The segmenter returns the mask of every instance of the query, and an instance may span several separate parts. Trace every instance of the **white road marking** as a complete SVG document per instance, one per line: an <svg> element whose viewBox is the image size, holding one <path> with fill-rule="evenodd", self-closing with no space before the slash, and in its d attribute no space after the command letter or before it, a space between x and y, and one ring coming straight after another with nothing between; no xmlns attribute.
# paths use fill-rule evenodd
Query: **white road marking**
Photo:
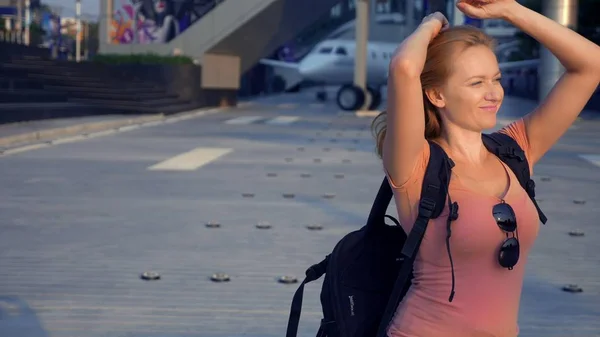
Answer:
<svg viewBox="0 0 600 337"><path fill-rule="evenodd" d="M118 131L122 132L125 131L129 131L134 130L140 128L140 126L138 125L128 125L130 126L126 126L118 128Z"/></svg>
<svg viewBox="0 0 600 337"><path fill-rule="evenodd" d="M300 118L296 116L280 116L268 120L265 124L276 125L285 125L290 124L298 120Z"/></svg>
<svg viewBox="0 0 600 337"><path fill-rule="evenodd" d="M36 143L38 144L33 144L20 147L16 148L9 149L3 152L2 155L6 155L19 153L28 151L42 148L47 147L51 145L50 143Z"/></svg>
<svg viewBox="0 0 600 337"><path fill-rule="evenodd" d="M63 144L68 143L79 141L87 138L83 135L78 135L76 136L62 138L55 140L52 141L52 144L55 145Z"/></svg>
<svg viewBox="0 0 600 337"><path fill-rule="evenodd" d="M87 134L87 137L90 138L94 138L108 135L116 133L118 131L115 129L111 129L113 130L107 130L91 133Z"/></svg>
<svg viewBox="0 0 600 337"><path fill-rule="evenodd" d="M600 167L600 155L586 154L588 155L579 155L579 157L585 160L598 167Z"/></svg>
<svg viewBox="0 0 600 337"><path fill-rule="evenodd" d="M200 147L185 153L183 153L149 167L148 170L182 171L192 171L217 159L231 152L233 150L229 148L202 148Z"/></svg>
<svg viewBox="0 0 600 337"><path fill-rule="evenodd" d="M243 116L231 119L225 121L225 124L237 125L241 125L248 124L255 122L264 118L265 117L259 116Z"/></svg>

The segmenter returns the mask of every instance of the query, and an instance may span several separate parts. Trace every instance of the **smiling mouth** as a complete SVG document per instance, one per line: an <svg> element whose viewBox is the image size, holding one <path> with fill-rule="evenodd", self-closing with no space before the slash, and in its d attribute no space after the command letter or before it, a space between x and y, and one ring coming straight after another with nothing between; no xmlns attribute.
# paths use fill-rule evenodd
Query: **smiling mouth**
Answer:
<svg viewBox="0 0 600 337"><path fill-rule="evenodd" d="M484 106L480 108L483 109L487 111L493 111L497 109L497 106Z"/></svg>

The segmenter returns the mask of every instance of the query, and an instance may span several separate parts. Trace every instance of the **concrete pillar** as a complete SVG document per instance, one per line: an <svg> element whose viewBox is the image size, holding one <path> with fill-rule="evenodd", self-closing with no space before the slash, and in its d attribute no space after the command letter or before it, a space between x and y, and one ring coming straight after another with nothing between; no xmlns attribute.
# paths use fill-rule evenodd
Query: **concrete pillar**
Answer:
<svg viewBox="0 0 600 337"><path fill-rule="evenodd" d="M362 88L365 93L367 93L366 88L366 79L367 75L366 71L367 51L368 30L369 22L369 0L357 0L356 3L356 46L354 72L354 83L357 87ZM368 104L369 99L367 99L364 105Z"/></svg>
<svg viewBox="0 0 600 337"><path fill-rule="evenodd" d="M556 57L548 50L544 47L540 45L540 65L538 68L538 100L544 99L563 73L564 69ZM575 30L577 28L578 0L544 0L542 9L545 16L571 29Z"/></svg>

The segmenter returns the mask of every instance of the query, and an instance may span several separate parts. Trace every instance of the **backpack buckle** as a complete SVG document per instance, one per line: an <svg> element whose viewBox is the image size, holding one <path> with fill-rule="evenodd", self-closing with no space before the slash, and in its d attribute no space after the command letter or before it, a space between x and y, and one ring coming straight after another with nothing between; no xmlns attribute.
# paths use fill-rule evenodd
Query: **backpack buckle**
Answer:
<svg viewBox="0 0 600 337"><path fill-rule="evenodd" d="M526 191L529 195L529 196L534 198L535 196L535 184L534 180L530 179L529 180L526 184Z"/></svg>
<svg viewBox="0 0 600 337"><path fill-rule="evenodd" d="M419 214L425 217L430 218L431 218L435 209L436 203L435 201L429 198L425 197L426 198L422 198L419 204Z"/></svg>

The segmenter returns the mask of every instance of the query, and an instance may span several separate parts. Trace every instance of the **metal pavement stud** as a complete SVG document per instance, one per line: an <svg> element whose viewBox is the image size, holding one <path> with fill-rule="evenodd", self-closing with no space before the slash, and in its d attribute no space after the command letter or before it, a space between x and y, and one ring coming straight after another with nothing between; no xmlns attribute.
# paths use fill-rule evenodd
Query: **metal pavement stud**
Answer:
<svg viewBox="0 0 600 337"><path fill-rule="evenodd" d="M587 202L585 200L581 199L577 199L573 200L574 203L579 205L583 205Z"/></svg>
<svg viewBox="0 0 600 337"><path fill-rule="evenodd" d="M277 177L277 173L267 173L267 177Z"/></svg>
<svg viewBox="0 0 600 337"><path fill-rule="evenodd" d="M344 174L336 174L333 176L337 179L342 179L344 178Z"/></svg>
<svg viewBox="0 0 600 337"><path fill-rule="evenodd" d="M576 284L568 284L563 287L562 290L566 292L577 293L583 292L583 289Z"/></svg>
<svg viewBox="0 0 600 337"><path fill-rule="evenodd" d="M547 182L551 181L551 178L546 176L545 177L541 177L541 181Z"/></svg>
<svg viewBox="0 0 600 337"><path fill-rule="evenodd" d="M210 221L204 225L208 228L220 228L221 226L221 224L219 222L215 221Z"/></svg>
<svg viewBox="0 0 600 337"><path fill-rule="evenodd" d="M230 281L230 276L224 273L216 273L212 275L210 279L214 282L226 282Z"/></svg>
<svg viewBox="0 0 600 337"><path fill-rule="evenodd" d="M147 272L143 272L140 276L141 279L144 280L148 281L157 280L161 279L161 275L156 272L148 271Z"/></svg>
<svg viewBox="0 0 600 337"><path fill-rule="evenodd" d="M297 278L293 276L285 275L280 277L279 276L278 281L279 283L288 284L293 284L298 282Z"/></svg>
<svg viewBox="0 0 600 337"><path fill-rule="evenodd" d="M256 195L253 193L242 193L242 196L245 198L252 198Z"/></svg>
<svg viewBox="0 0 600 337"><path fill-rule="evenodd" d="M270 229L272 227L269 222L264 221L260 221L256 226L257 229Z"/></svg>
<svg viewBox="0 0 600 337"><path fill-rule="evenodd" d="M284 193L282 194L283 198L290 199L295 197L295 194L293 193Z"/></svg>
<svg viewBox="0 0 600 337"><path fill-rule="evenodd" d="M586 234L582 231L576 230L572 231L570 231L569 234L570 236L577 237L581 237L585 235Z"/></svg>
<svg viewBox="0 0 600 337"><path fill-rule="evenodd" d="M326 193L325 195L324 193L322 197L326 199L332 199L337 195L334 193Z"/></svg>
<svg viewBox="0 0 600 337"><path fill-rule="evenodd" d="M311 177L311 174L307 173L302 173L300 176L303 178L307 178Z"/></svg>
<svg viewBox="0 0 600 337"><path fill-rule="evenodd" d="M312 224L305 227L309 230L322 230L323 228L323 226L318 224Z"/></svg>

